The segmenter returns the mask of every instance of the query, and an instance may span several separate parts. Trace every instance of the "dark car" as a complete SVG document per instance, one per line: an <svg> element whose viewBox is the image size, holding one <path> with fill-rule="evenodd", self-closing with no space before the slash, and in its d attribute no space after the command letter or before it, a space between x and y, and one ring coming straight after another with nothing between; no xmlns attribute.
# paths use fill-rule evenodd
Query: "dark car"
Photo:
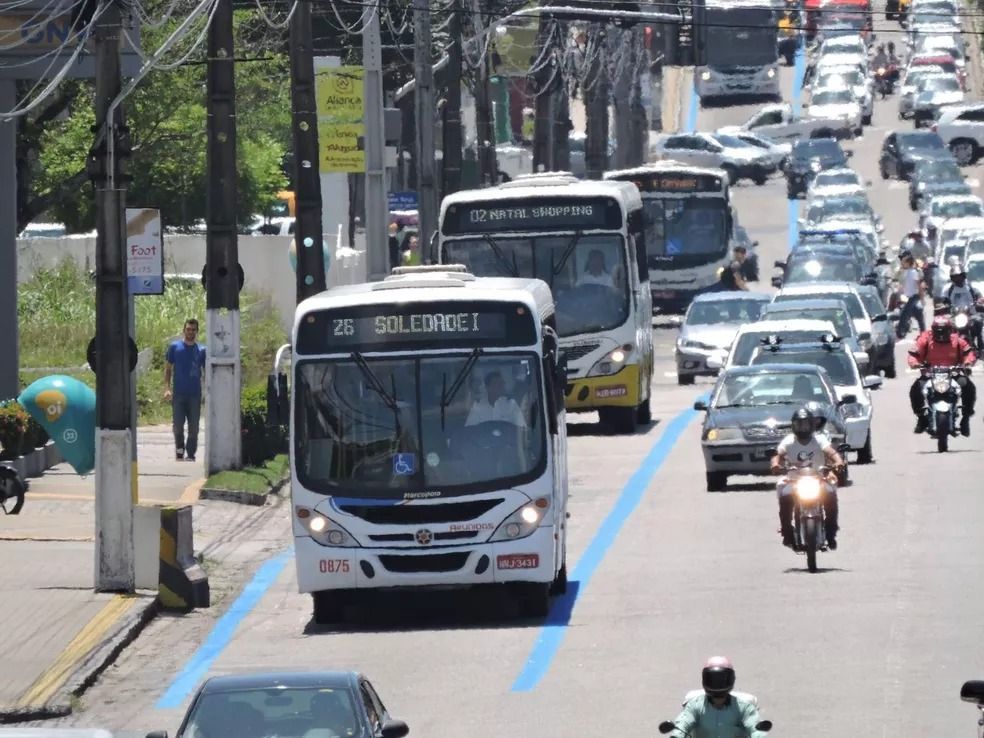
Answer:
<svg viewBox="0 0 984 738"><path fill-rule="evenodd" d="M864 264L851 253L837 253L832 249L816 248L804 248L793 251L785 262L776 262L776 266L783 269L783 275L772 278L772 285L778 288L786 284L835 281L859 284L872 277Z"/></svg>
<svg viewBox="0 0 984 738"><path fill-rule="evenodd" d="M825 431L836 447L846 440L846 424L833 381L824 369L815 365L789 363L764 366L735 366L724 370L718 378L708 403L697 401L694 408L706 411L701 436L708 491L721 491L726 488L729 475L770 475L770 462L777 446L790 431L792 413L809 403L815 415L821 416L825 424Z"/></svg>
<svg viewBox="0 0 984 738"><path fill-rule="evenodd" d="M909 201L910 209L918 211L924 198L942 195L951 195L972 194L971 188L967 183L959 166L954 159L941 158L935 159L921 160L917 162L909 181Z"/></svg>
<svg viewBox="0 0 984 738"><path fill-rule="evenodd" d="M299 736L347 738L402 738L410 732L407 723L391 718L372 685L364 676L355 672L267 672L263 673L212 677L206 680L196 692L177 732L176 738L241 738L245 736ZM148 733L146 738L167 738L166 730Z"/></svg>
<svg viewBox="0 0 984 738"><path fill-rule="evenodd" d="M784 167L784 171L787 182L787 195L789 199L794 199L805 193L811 181L819 171L846 166L847 160L852 153L843 151L835 138L815 138L796 142L792 149Z"/></svg>
<svg viewBox="0 0 984 738"><path fill-rule="evenodd" d="M952 159L952 155L938 134L931 131L905 131L889 133L883 141L879 162L880 173L883 179L895 178L905 180L910 179L918 161L934 159Z"/></svg>

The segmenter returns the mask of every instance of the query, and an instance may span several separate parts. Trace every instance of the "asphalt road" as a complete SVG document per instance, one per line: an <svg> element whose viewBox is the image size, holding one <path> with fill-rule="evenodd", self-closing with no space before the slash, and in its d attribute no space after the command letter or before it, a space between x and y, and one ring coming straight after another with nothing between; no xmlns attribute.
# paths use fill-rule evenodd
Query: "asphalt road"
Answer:
<svg viewBox="0 0 984 738"><path fill-rule="evenodd" d="M775 722L774 734L838 738L845 735L909 737L972 734L977 711L958 700L963 680L984 677L984 579L980 575L984 541L977 526L984 520L984 425L977 415L971 439L955 439L947 456L936 455L931 439L913 435L906 394L911 377L901 375L876 392L873 438L876 464L852 469L853 484L842 491L840 549L821 556L821 572L806 574L805 561L780 545L773 484L753 479L715 495L704 490L698 414L688 409L711 382L680 389L672 373L673 328L658 327L655 425L628 438L604 435L589 417L572 419L570 444L571 512L569 547L573 593L557 603L547 623L514 620L502 601L445 597L414 601L422 613L411 617L400 600L385 600L371 612L358 612L362 626L322 631L310 625L310 599L297 593L290 561L236 627L219 628L213 660L197 658L202 673L281 668L359 669L371 677L393 715L407 720L416 736L653 736L659 720L674 717L685 691L699 686L700 666L711 654L726 654L736 662L739 689L758 694L763 714ZM210 617L158 620L84 698L84 710L61 723L133 730L176 728L187 694L176 688L172 709L157 709L158 701L210 631ZM790 211L780 179L761 187L741 185L736 194L742 222L759 242L765 286L771 262L789 247ZM875 164L881 137L897 123L894 99L877 105L873 127L854 145L854 164L873 181L871 198L895 244L913 220L903 189L880 182ZM700 110L696 128L707 129L743 121L757 105ZM178 684L196 684L199 673L187 672ZM792 92L794 70L785 69L785 90ZM592 543L602 528L618 535ZM601 526L614 509L615 528Z"/></svg>

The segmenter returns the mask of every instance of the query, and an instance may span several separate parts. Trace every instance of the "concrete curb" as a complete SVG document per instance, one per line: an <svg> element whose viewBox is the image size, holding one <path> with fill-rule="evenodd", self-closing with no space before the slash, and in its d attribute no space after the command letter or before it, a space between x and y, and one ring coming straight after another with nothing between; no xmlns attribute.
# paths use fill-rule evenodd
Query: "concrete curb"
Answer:
<svg viewBox="0 0 984 738"><path fill-rule="evenodd" d="M38 704L19 705L12 707L0 706L0 724L14 723L63 717L72 713L74 703L116 659L123 650L132 642L159 611L156 593L137 594L139 602L124 613L97 645L72 664L67 677L51 696Z"/></svg>
<svg viewBox="0 0 984 738"><path fill-rule="evenodd" d="M264 506L271 495L277 495L289 483L289 477L285 477L274 485L265 493L254 493L237 490L213 489L204 487L199 490L199 499L218 500L256 506Z"/></svg>

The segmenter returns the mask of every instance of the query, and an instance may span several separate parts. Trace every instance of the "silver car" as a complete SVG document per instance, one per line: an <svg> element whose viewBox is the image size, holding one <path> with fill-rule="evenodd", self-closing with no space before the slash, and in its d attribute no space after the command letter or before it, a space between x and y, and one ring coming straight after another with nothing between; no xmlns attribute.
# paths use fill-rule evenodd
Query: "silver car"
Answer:
<svg viewBox="0 0 984 738"><path fill-rule="evenodd" d="M701 294L693 300L684 317L675 347L675 354L678 382L681 386L692 384L696 376L715 376L719 369L709 367L707 359L713 355L721 355L729 348L741 325L757 321L764 306L770 303L771 298L768 294L742 291L727 291Z"/></svg>

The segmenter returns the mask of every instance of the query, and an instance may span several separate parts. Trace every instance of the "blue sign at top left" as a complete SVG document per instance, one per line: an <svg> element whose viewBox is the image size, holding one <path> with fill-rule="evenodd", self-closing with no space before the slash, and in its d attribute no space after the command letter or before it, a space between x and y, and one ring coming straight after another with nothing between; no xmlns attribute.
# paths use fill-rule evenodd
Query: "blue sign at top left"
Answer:
<svg viewBox="0 0 984 738"><path fill-rule="evenodd" d="M160 211L156 209L142 208L126 208L127 238L126 242L128 289L130 295L162 294L164 290L164 271L163 242Z"/></svg>
<svg viewBox="0 0 984 738"><path fill-rule="evenodd" d="M388 194L388 207L390 211L401 211L416 210L418 207L418 194L414 191L407 191L403 192L393 192Z"/></svg>

